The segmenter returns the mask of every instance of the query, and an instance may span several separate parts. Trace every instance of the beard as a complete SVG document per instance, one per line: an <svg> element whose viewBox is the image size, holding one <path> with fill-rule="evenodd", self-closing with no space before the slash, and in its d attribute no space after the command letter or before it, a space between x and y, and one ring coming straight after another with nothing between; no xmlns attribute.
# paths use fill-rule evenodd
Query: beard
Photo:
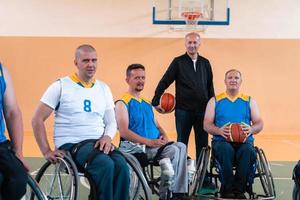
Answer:
<svg viewBox="0 0 300 200"><path fill-rule="evenodd" d="M136 92L140 92L144 89L144 85L137 85L137 87L135 89Z"/></svg>

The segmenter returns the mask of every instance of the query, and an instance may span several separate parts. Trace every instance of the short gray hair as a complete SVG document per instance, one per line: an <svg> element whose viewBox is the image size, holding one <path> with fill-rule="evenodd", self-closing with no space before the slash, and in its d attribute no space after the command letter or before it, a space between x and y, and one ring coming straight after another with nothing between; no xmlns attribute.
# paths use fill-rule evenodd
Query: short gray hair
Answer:
<svg viewBox="0 0 300 200"><path fill-rule="evenodd" d="M96 49L92 46L88 44L82 44L84 45L80 45L79 48L78 46L75 52L75 59L77 60L79 58L80 54L81 51L88 52L96 52Z"/></svg>

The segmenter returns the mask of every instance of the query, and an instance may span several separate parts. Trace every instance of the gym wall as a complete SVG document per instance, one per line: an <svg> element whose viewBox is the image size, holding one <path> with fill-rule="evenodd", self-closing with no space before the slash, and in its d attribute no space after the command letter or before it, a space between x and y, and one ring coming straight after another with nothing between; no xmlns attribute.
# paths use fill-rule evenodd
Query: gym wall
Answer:
<svg viewBox="0 0 300 200"><path fill-rule="evenodd" d="M26 1L16 0L1 2L0 11L0 60L9 70L12 76L19 103L23 113L25 132L31 132L31 118L41 96L48 86L58 78L73 73L76 69L73 64L75 48L81 44L86 43L92 44L97 50L99 58L97 78L104 80L111 88L115 99L121 96L127 89L125 81L125 68L132 63L143 63L146 67L146 85L143 95L151 100L155 87L173 58L185 52L184 43L184 32L170 32L167 26L152 25L151 17L152 5L152 0L105 0L97 1L71 0L51 1L30 0ZM208 27L205 33L201 33L202 39L200 54L208 58L212 64L214 75L214 81L216 93L224 91L224 73L231 68L239 69L243 75L242 92L251 95L258 103L265 123L264 134L298 134L300 131L298 114L300 110L298 99L300 95L300 84L298 84L300 43L300 26L297 21L300 17L300 13L296 11L300 4L297 0L289 0L285 1L273 0L263 1L254 0L250 1L234 1L230 2L231 12L231 25L222 27ZM168 132L175 132L174 113L165 115L156 114L158 118ZM47 124L51 131L52 119ZM174 86L167 90L173 92Z"/></svg>

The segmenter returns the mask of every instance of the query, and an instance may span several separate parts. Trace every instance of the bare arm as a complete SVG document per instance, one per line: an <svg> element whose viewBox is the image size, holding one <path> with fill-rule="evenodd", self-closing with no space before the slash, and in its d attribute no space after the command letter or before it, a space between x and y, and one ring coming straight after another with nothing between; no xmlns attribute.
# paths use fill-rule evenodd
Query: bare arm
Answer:
<svg viewBox="0 0 300 200"><path fill-rule="evenodd" d="M6 68L4 67L3 66L3 71L6 84L6 89L4 95L4 107L3 105L4 110L3 110L7 128L10 139L13 145L13 148L16 153L16 154L23 163L25 167L29 170L29 168L27 164L24 160L23 153L23 126L22 115L18 105L14 90L13 84L10 76Z"/></svg>
<svg viewBox="0 0 300 200"><path fill-rule="evenodd" d="M215 126L214 122L215 116L215 100L213 96L209 101L206 108L204 120L203 125L204 123L204 130L213 135L220 135L225 138L229 135L229 128L228 126L224 126L220 128L216 126Z"/></svg>
<svg viewBox="0 0 300 200"><path fill-rule="evenodd" d="M155 140L151 140L140 136L129 129L128 128L129 122L128 113L127 109L125 105L122 101L118 101L116 104L115 110L116 114L116 118L118 127L121 137L132 142L136 143L145 144L146 146L153 147L159 147L163 145L162 141L159 139Z"/></svg>
<svg viewBox="0 0 300 200"><path fill-rule="evenodd" d="M23 128L22 115L18 105L17 102L11 78L6 68L3 67L3 71L5 79L6 85L6 89L4 95L4 116L6 120L7 129L8 129L9 136L13 144L14 151L19 155L23 155L22 151L23 143Z"/></svg>
<svg viewBox="0 0 300 200"><path fill-rule="evenodd" d="M250 127L243 127L243 131L247 134L251 133L256 134L260 132L263 128L263 121L260 115L259 109L257 104L255 100L251 98L250 101L251 119L252 124L251 125Z"/></svg>
<svg viewBox="0 0 300 200"><path fill-rule="evenodd" d="M42 153L46 159L52 162L56 162L57 161L56 156L60 157L64 156L63 152L58 150L52 151L49 144L47 137L46 130L44 123L48 117L49 117L53 110L52 108L41 102L40 102L36 110L32 119L32 125L34 134L37 142Z"/></svg>

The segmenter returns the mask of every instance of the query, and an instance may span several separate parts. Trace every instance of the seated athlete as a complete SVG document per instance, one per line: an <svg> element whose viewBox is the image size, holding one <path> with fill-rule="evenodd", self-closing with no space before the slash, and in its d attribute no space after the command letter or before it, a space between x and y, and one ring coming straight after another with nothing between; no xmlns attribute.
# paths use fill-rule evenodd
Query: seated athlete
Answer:
<svg viewBox="0 0 300 200"><path fill-rule="evenodd" d="M173 199L184 199L185 194L188 192L188 183L187 162L186 145L180 142L169 143L168 137L163 129L155 119L152 106L150 102L144 99L141 95L142 90L144 89L145 79L145 69L143 65L139 64L133 64L128 66L126 73L126 81L129 87L128 90L119 101L116 102L116 107L115 109L117 122L120 134L123 139L131 143L126 142L129 149L132 143L133 144L145 145L146 147L145 151L149 159L156 157L161 160L170 160L171 162L169 171L173 169L174 173L173 182L170 188L173 193ZM163 182L167 180L164 177L164 171L168 171L162 166L162 173L160 188L160 199L164 199L166 196L166 192L169 187ZM162 163L160 163L161 167ZM121 147L122 149L122 142Z"/></svg>
<svg viewBox="0 0 300 200"><path fill-rule="evenodd" d="M85 172L89 174L96 185L98 196L98 200L127 200L129 197L129 171L126 161L119 152L115 150L111 142L116 132L116 124L114 110L114 104L111 92L109 88L104 82L93 79L97 68L97 57L96 50L90 45L81 45L76 50L74 62L77 68L77 73L60 79L53 83L43 95L32 120L32 125L37 142L45 158L50 161L55 163L58 157L63 157L66 151L72 152L75 148L78 152L71 155L79 170L84 168ZM55 150L51 149L48 142L44 122L54 110L55 112L54 138ZM89 140L94 140L95 143L85 142Z"/></svg>
<svg viewBox="0 0 300 200"><path fill-rule="evenodd" d="M22 150L23 140L23 128L22 117L21 112L17 103L16 97L14 91L13 84L10 76L8 70L0 64L0 100L1 105L0 126L1 126L0 131L0 199L11 200L19 200L26 193L27 175L26 171L30 170L24 159ZM10 141L6 139L5 132L5 122L6 124L8 133Z"/></svg>
<svg viewBox="0 0 300 200"><path fill-rule="evenodd" d="M254 139L253 134L259 133L263 127L263 122L261 118L257 104L252 97L240 93L239 91L242 80L242 76L240 71L233 69L226 72L225 79L226 91L210 99L207 105L204 121L204 129L208 132L213 135L212 144L213 151L216 158L220 164L222 169L222 175L224 179L221 189L221 197L230 199L234 198L241 199L246 199L245 194L248 179L251 174L253 164L256 160L256 154L253 143ZM242 129L245 134L247 134L247 138L245 143L230 143L225 140L230 134L228 123L243 123ZM234 176L233 174L232 168L234 164L236 167L236 172Z"/></svg>

